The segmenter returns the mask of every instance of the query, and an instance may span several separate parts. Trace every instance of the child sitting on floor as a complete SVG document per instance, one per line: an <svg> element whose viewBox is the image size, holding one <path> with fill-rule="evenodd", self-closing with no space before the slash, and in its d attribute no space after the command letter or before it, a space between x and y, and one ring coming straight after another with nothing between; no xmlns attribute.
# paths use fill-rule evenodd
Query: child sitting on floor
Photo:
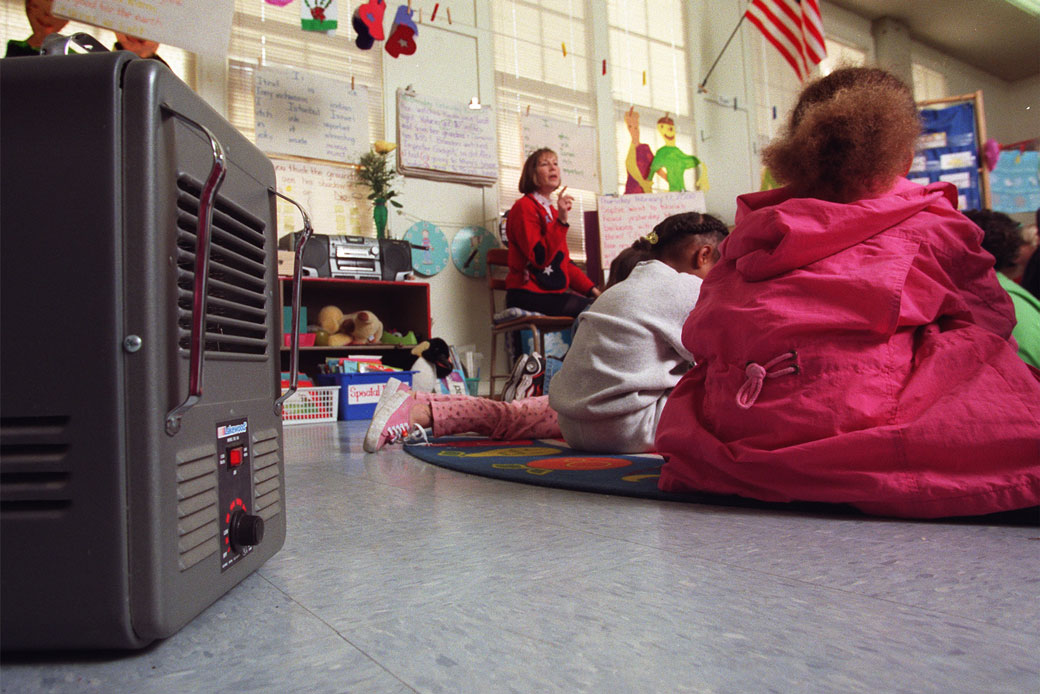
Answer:
<svg viewBox="0 0 1040 694"><path fill-rule="evenodd" d="M1006 273L1015 269L1016 262L1023 246L1022 225L1003 213L987 209L977 210L967 210L963 213L983 230L982 247L994 256L997 279L1011 298L1017 322L1012 334L1018 344L1018 355L1028 364L1040 369L1040 301L1019 285Z"/></svg>
<svg viewBox="0 0 1040 694"><path fill-rule="evenodd" d="M563 437L574 448L622 453L651 450L657 420L668 394L692 360L680 341L681 325L697 300L700 284L718 257L717 247L728 232L722 221L701 213L683 213L666 218L649 235L636 241L627 254L646 254L649 259L633 267L628 278L606 289L590 308L579 315L573 343L560 371L553 377L550 395L504 402L469 396L414 393L396 384L385 389L365 438L365 450L371 452L432 426L435 437L470 431L498 439Z"/></svg>
<svg viewBox="0 0 1040 694"><path fill-rule="evenodd" d="M656 443L666 460L658 487L664 491L733 494L769 502L808 501L851 504L867 513L908 517L975 515L1032 507L1040 503L1040 374L1018 358L1011 334L1015 321L1011 301L998 282L992 257L981 248L982 231L956 210L957 190L946 181L922 186L906 180L920 126L912 91L895 76L876 68L841 68L804 88L785 132L764 151L764 162L786 188L740 196L736 224L683 329L683 343L698 363L675 387L661 416Z"/></svg>

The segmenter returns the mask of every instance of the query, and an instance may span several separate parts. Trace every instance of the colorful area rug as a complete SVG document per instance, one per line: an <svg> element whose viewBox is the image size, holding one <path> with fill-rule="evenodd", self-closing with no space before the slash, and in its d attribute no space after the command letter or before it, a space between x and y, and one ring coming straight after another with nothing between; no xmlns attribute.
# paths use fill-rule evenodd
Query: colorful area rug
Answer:
<svg viewBox="0 0 1040 694"><path fill-rule="evenodd" d="M429 444L404 446L405 450L414 457L444 468L501 480L576 491L710 505L779 510L832 515L865 516L850 505L815 502L765 502L742 497L695 493L672 493L659 490L657 486L663 459L656 454L600 454L571 449L563 440L551 439L496 441L481 436L432 438ZM959 522L975 524L1040 526L1040 509L1034 508L973 517L940 519L940 522Z"/></svg>
<svg viewBox="0 0 1040 694"><path fill-rule="evenodd" d="M663 459L655 454L611 454L593 453L571 449L563 440L551 439L501 441L471 437L443 437L430 440L430 444L406 445L405 450L414 457L438 466L470 474L540 486L587 492L662 500L730 506L818 512L831 514L862 515L858 510L846 505L809 502L779 503L764 502L736 496L725 496L700 493L672 493L659 490L657 486Z"/></svg>

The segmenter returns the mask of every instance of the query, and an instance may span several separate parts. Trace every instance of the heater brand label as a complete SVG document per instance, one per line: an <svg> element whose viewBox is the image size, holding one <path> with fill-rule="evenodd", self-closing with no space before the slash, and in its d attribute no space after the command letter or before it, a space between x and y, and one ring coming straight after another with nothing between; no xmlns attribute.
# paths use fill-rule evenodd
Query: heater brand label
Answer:
<svg viewBox="0 0 1040 694"><path fill-rule="evenodd" d="M218 439L222 439L241 434L246 433L247 429L247 422L242 422L240 423L219 425L217 429L217 435Z"/></svg>

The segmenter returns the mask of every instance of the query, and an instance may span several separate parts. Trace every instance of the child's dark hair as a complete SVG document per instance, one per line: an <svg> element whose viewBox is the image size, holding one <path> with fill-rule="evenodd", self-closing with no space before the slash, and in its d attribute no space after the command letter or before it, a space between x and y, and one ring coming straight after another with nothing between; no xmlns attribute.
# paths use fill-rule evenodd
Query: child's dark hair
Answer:
<svg viewBox="0 0 1040 694"><path fill-rule="evenodd" d="M912 93L908 86L892 74L877 68L845 66L812 83L803 90L782 136L763 151L763 162L777 180L792 187L795 194L837 202L851 202L883 191L899 176L905 173L920 129L920 121Z"/></svg>
<svg viewBox="0 0 1040 694"><path fill-rule="evenodd" d="M647 250L631 246L622 250L613 260L610 265L607 286L608 288L626 279L631 273L635 266L644 261L652 259L651 253Z"/></svg>
<svg viewBox="0 0 1040 694"><path fill-rule="evenodd" d="M699 243L714 245L715 249L713 258L717 260L719 256L717 246L729 233L725 224L713 216L696 212L688 212L670 216L655 226L651 233L635 241L631 247L647 254L649 258L660 259L672 257L692 238L696 237Z"/></svg>
<svg viewBox="0 0 1040 694"><path fill-rule="evenodd" d="M1021 225L1005 214L987 209L979 210L966 210L962 213L983 230L984 236L981 247L995 257L995 270L1002 270L1014 266L1016 262L1023 242Z"/></svg>

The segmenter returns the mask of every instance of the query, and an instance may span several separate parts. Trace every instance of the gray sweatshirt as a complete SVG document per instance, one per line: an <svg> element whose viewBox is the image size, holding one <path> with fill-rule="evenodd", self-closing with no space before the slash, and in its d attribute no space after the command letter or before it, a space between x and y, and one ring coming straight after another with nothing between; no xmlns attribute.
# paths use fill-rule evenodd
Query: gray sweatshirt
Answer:
<svg viewBox="0 0 1040 694"><path fill-rule="evenodd" d="M681 343L682 326L698 298L701 281L697 276L678 272L660 261L652 260L638 264L627 279L605 291L578 319L578 327L561 369L551 380L549 397L550 405L560 416L561 427L569 443L590 446L587 435L582 442L572 442L567 435L573 420L590 424L597 422L604 424L603 437L611 440L611 448L617 449L619 435L623 441L632 440L633 445L623 447L629 450L646 450L652 441L656 422L667 396L692 363L692 357ZM642 431L608 433L605 428L624 426L626 422Z"/></svg>

